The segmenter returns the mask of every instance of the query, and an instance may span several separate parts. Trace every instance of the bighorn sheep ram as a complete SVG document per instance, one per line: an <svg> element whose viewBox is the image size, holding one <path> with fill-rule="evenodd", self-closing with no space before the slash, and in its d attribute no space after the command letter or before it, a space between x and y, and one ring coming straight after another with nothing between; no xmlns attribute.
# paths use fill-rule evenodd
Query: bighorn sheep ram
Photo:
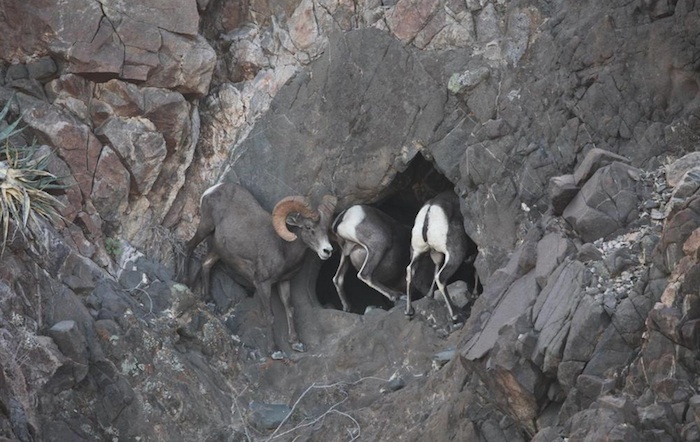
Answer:
<svg viewBox="0 0 700 442"><path fill-rule="evenodd" d="M217 261L221 260L233 270L237 278L253 288L260 299L267 324L268 340L268 349L272 355L276 355L273 328L274 319L271 307L272 286L276 284L287 316L289 341L294 351L304 351L304 346L299 340L294 323L290 289L290 280L301 267L306 248L310 248L317 253L320 259L325 260L331 256L333 249L328 237L328 231L336 203L336 197L326 195L317 209L313 209L306 198L299 196L286 197L277 203L271 214L263 209L249 191L239 185L228 183L220 183L203 192L200 203L200 222L194 236L186 245L184 273L186 281L189 282L189 261L196 246L205 239L209 237L209 250L203 262L201 275L203 291L208 294L210 270Z"/></svg>
<svg viewBox="0 0 700 442"><path fill-rule="evenodd" d="M406 270L407 287L411 287L411 280L416 271L415 265L422 254L429 253L435 267L434 279L429 292L431 293L435 284L445 300L450 316L454 322L459 321L454 312L454 307L448 295L446 288L447 281L458 269L468 256L471 262L476 257L477 251L476 245L464 231L463 220L458 197L451 191L446 191L426 202L418 212L411 233L411 260ZM410 290L407 294L406 316L412 316L414 312L411 301ZM474 291L479 282L475 280Z"/></svg>
<svg viewBox="0 0 700 442"><path fill-rule="evenodd" d="M345 275L350 262L358 272L357 277L366 284L394 302L405 293L405 267L409 259L410 228L399 223L382 211L367 205L354 205L339 214L333 223L332 230L341 250L340 262L333 281L341 301L344 311L350 311L350 306L343 287Z"/></svg>

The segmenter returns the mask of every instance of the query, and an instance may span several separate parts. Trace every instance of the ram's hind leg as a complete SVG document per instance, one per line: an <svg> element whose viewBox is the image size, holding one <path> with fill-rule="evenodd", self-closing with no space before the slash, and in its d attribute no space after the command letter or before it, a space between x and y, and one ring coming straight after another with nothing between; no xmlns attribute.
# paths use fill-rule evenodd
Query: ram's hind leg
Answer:
<svg viewBox="0 0 700 442"><path fill-rule="evenodd" d="M211 270L213 267L220 259L219 255L212 250L211 249L206 256L202 263L201 273L202 295L205 296L210 296L210 278Z"/></svg>
<svg viewBox="0 0 700 442"><path fill-rule="evenodd" d="M195 248L206 238L213 234L215 227L212 220L208 217L202 216L200 222L194 235L185 245L185 254L180 268L178 272L179 280L185 284L190 285L193 279L190 273L190 262Z"/></svg>

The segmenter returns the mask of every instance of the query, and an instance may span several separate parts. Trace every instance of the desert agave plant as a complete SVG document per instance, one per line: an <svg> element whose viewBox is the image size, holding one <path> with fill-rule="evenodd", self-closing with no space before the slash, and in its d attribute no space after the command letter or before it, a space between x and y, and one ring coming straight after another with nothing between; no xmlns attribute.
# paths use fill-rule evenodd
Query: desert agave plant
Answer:
<svg viewBox="0 0 700 442"><path fill-rule="evenodd" d="M9 139L22 130L17 128L20 119L18 119L0 131L0 227L2 231L2 247L0 254L4 251L11 224L17 225L19 232L24 232L29 222L36 222L38 217L52 220L60 217L59 211L62 203L47 191L65 187L58 183L57 177L47 170L51 152L45 153L39 153L36 143L20 147L14 146ZM0 122L5 121L10 105L10 99L0 113Z"/></svg>

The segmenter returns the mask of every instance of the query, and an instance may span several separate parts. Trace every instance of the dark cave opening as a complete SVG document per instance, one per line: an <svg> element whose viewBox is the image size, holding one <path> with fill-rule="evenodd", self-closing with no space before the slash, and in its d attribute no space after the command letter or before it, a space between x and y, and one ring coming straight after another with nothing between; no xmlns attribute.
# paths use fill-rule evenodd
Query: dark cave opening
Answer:
<svg viewBox="0 0 700 442"><path fill-rule="evenodd" d="M396 176L386 198L371 205L383 211L396 220L410 228L413 224L416 216L424 202L443 191L453 189L454 185L435 168L433 164L419 154L404 172ZM344 287L353 313L363 314L369 306L389 309L394 306L387 298L357 278L357 270L350 266L345 276ZM316 283L316 294L321 305L329 308L342 309L342 305L333 282L333 278L340 262L340 253L336 250L330 259L322 263ZM469 282L474 281L475 271L472 263L465 262L449 280L448 284L458 280ZM429 289L430 277L415 282L417 288L412 289L412 299L420 299ZM426 253L418 266L428 266L432 273L433 264ZM476 292L481 290L480 284Z"/></svg>

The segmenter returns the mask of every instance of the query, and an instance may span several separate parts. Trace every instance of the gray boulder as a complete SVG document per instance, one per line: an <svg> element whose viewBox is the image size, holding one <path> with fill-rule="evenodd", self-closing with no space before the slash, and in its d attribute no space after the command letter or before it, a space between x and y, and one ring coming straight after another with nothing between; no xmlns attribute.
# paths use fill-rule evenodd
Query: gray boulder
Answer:
<svg viewBox="0 0 700 442"><path fill-rule="evenodd" d="M627 225L638 217L638 206L640 197L637 191L640 170L622 163L616 162L598 170L586 183L581 190L563 212L563 216L573 227L585 242L590 242L607 236Z"/></svg>
<svg viewBox="0 0 700 442"><path fill-rule="evenodd" d="M421 148L432 140L434 129L443 116L441 106L446 93L414 57L412 52L384 33L371 29L350 32L335 40L323 56L314 63L310 71L299 74L274 97L270 110L255 125L250 135L234 150L224 179L240 181L268 208L288 194L309 193L317 195L330 192L338 196L342 207L354 202L373 202L383 196L396 173L403 171ZM408 70L395 71L395 66L410 66Z"/></svg>
<svg viewBox="0 0 700 442"><path fill-rule="evenodd" d="M597 148L592 148L586 155L583 160L576 168L573 175L575 184L580 186L593 176L593 175L597 170L614 162L618 162L629 163L628 159L624 157L603 149Z"/></svg>

